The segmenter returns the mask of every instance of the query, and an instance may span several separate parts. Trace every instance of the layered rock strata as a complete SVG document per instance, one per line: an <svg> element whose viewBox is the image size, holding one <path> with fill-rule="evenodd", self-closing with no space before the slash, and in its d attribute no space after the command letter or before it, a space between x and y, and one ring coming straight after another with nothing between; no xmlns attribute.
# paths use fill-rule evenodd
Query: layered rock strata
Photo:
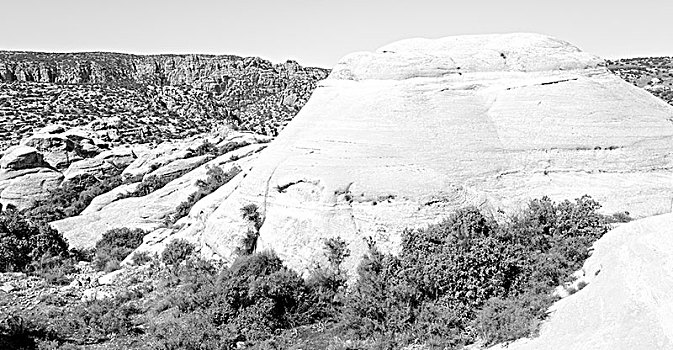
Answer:
<svg viewBox="0 0 673 350"><path fill-rule="evenodd" d="M203 249L229 260L246 236L249 226L239 210L250 203L259 206L263 221L256 249L273 249L294 268L306 268L321 255L324 238L340 236L348 242L352 252L351 269L366 249L362 238L372 236L384 250L395 250L402 229L435 222L457 207L475 205L497 212L514 210L526 200L549 194L555 201L589 194L604 204L604 212L628 211L636 218L669 211L673 194L673 107L616 77L605 68L603 61L563 41L536 34L497 35L452 37L436 40L414 39L393 43L373 53L354 53L343 58L294 120L262 154L236 189L213 208L207 217L202 217L199 238Z"/></svg>

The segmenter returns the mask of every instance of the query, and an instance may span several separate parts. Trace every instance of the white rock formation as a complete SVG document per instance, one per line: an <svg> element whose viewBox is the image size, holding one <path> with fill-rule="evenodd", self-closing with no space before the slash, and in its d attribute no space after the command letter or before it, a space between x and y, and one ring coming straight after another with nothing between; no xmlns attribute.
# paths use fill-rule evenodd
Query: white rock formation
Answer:
<svg viewBox="0 0 673 350"><path fill-rule="evenodd" d="M322 254L323 238L339 236L349 241L354 263L364 252L363 236L373 236L382 248L395 249L401 229L436 221L449 210L469 204L507 210L515 208L528 199L548 195L557 200L589 194L604 204L604 212L629 210L636 218L669 211L673 190L673 108L648 93L626 83L602 67L602 60L559 40L536 34L497 35L452 37L436 40L414 39L391 44L373 53L357 53L345 57L315 92L305 107L264 152L242 182L203 222L201 244L225 258L230 258L248 227L239 210L246 204L257 204L264 218L257 249L273 249L293 268L304 268Z"/></svg>
<svg viewBox="0 0 673 350"><path fill-rule="evenodd" d="M519 340L508 346L496 346L491 349L524 350L540 350L575 349L594 350L673 349L673 300L670 295L673 287L673 214L665 214L624 224L608 233L594 245L595 250L584 266L585 280L590 283L578 292L557 302L551 309L549 318L544 322L537 338Z"/></svg>

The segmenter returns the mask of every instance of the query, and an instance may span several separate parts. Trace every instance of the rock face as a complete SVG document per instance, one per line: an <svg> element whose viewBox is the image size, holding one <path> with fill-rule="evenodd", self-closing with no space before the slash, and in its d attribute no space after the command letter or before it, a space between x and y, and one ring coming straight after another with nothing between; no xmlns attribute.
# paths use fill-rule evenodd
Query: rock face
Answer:
<svg viewBox="0 0 673 350"><path fill-rule="evenodd" d="M273 249L293 268L305 268L322 253L323 238L340 236L350 243L353 259L359 259L365 249L363 238L371 235L383 249L396 249L401 229L438 220L450 210L470 203L495 210L514 209L527 199L547 195L557 200L589 194L604 204L607 213L625 210L638 217L669 211L673 190L673 107L609 73L601 59L585 53L568 43L537 34L452 37L437 40L411 39L388 45L373 53L356 53L345 57L315 91L310 101L261 156L237 188L204 219L200 239L204 247L227 259L244 237L248 224L241 218L240 207L257 204L264 219L257 245L258 249Z"/></svg>
<svg viewBox="0 0 673 350"><path fill-rule="evenodd" d="M4 169L17 170L48 166L48 164L44 162L44 158L41 153L39 153L37 149L27 146L18 146L9 149L0 160L0 169Z"/></svg>
<svg viewBox="0 0 673 350"><path fill-rule="evenodd" d="M569 349L603 350L622 349L673 349L673 327L671 323L673 304L670 294L673 289L673 275L670 265L673 260L673 215L665 214L625 224L609 232L594 245L595 250L583 269L589 283L585 288L558 302L551 308L549 319L543 324L538 338L519 340L506 347L497 346L492 349L524 350Z"/></svg>
<svg viewBox="0 0 673 350"><path fill-rule="evenodd" d="M26 207L36 200L43 199L46 194L49 190L57 187L63 179L63 175L59 172L53 169L44 161L44 157L39 151L32 147L24 146L14 146L7 150L7 152L0 160L0 204L4 205L11 204L21 209Z"/></svg>

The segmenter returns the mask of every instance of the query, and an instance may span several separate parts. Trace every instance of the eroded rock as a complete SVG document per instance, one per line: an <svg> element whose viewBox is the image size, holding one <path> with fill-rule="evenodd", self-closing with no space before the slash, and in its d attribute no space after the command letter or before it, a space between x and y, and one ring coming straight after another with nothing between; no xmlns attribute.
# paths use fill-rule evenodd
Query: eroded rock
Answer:
<svg viewBox="0 0 673 350"><path fill-rule="evenodd" d="M460 206L477 205L485 209L513 211L529 199L549 195L553 200L573 199L588 193L603 204L604 212L629 211L635 218L669 211L673 190L673 109L662 101L616 77L603 67L602 60L560 40L533 34L452 37L435 40L410 39L383 47L374 53L359 53L346 56L319 86L306 106L263 153L239 186L204 220L199 242L225 259L230 259L247 227L239 208L255 203L264 218L256 248L274 250L293 268L304 269L321 257L324 238L339 236L347 241L353 255L347 264L351 271L367 248L362 239L371 235L383 250L395 251L403 228L428 225Z"/></svg>
<svg viewBox="0 0 673 350"><path fill-rule="evenodd" d="M182 176L170 182L158 190L142 197L136 197L122 198L124 193L134 192L139 183L124 185L96 198L80 215L53 222L50 224L65 236L73 247L93 247L103 234L110 229L126 227L132 229L139 228L150 232L166 226L166 222L181 203L186 201L190 195L198 190L198 182L206 180L208 176L208 169L212 167L220 167L226 172L241 168L239 163L249 157L256 157L257 153L267 145L256 145L247 146L220 156L204 164Z"/></svg>
<svg viewBox="0 0 673 350"><path fill-rule="evenodd" d="M44 161L43 155L35 148L28 146L16 146L8 149L0 160L0 169L20 170L25 169L29 169L48 166Z"/></svg>

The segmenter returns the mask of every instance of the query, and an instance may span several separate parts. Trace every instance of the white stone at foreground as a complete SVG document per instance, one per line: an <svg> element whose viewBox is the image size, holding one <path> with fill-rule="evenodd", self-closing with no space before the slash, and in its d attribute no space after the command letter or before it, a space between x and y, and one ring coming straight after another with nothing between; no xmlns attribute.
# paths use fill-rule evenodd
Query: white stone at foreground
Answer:
<svg viewBox="0 0 673 350"><path fill-rule="evenodd" d="M666 214L635 221L621 226L609 232L594 245L595 251L585 264L584 271L590 282L585 288L553 305L548 319L544 322L538 338L518 340L507 347L497 346L491 349L530 350L581 349L586 350L644 350L673 349L673 267L673 215Z"/></svg>
<svg viewBox="0 0 673 350"><path fill-rule="evenodd" d="M248 204L257 204L264 218L257 249L272 249L293 268L306 268L323 255L324 238L339 236L347 241L353 255L347 266L351 271L366 249L362 238L372 236L385 251L396 249L402 229L438 221L455 208L472 204L495 210L510 211L530 199L550 195L554 200L571 199L587 194L602 202L606 213L627 210L636 218L670 211L673 190L673 107L620 79L602 66L603 61L565 42L536 34L510 34L443 38L436 40L413 39L391 44L373 53L357 53L344 57L326 80L322 81L307 104L259 158L237 188L203 221L202 244L229 260L249 227L239 209Z"/></svg>

